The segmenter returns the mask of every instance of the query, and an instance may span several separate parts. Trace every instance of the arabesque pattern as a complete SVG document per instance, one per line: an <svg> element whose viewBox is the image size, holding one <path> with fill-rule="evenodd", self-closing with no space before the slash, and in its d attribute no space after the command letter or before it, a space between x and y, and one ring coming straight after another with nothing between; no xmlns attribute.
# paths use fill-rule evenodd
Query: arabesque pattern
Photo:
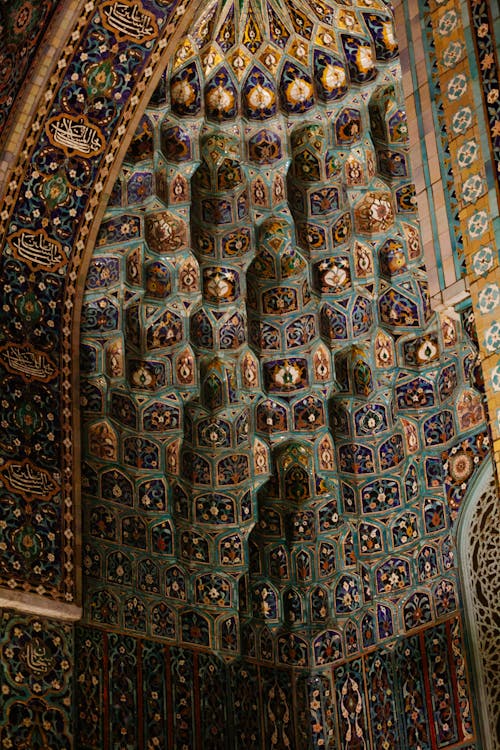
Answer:
<svg viewBox="0 0 500 750"><path fill-rule="evenodd" d="M206 750L297 748L339 750L343 747L385 749L449 747L474 750L473 727L461 654L463 648L460 619L454 616L445 624L437 625L418 634L403 636L395 649L383 648L326 668L312 676L298 670L292 678L290 670L268 664L228 662L214 654L87 627L77 627L76 699L78 748L82 750L100 750L121 742L130 746ZM447 642L454 648L442 651Z"/></svg>
<svg viewBox="0 0 500 750"><path fill-rule="evenodd" d="M0 656L1 660L0 675L1 682L0 703L1 714L0 727L0 746L5 749L20 747L33 748L42 746L70 750L73 746L73 724L71 707L73 690L73 659L74 653L73 626L44 618L24 616L2 609L0 613Z"/></svg>
<svg viewBox="0 0 500 750"><path fill-rule="evenodd" d="M95 0L85 2L33 118L11 179L7 182L2 210L2 328L0 332L0 368L3 385L2 397L1 488L1 521L7 541L3 542L0 575L2 587L46 598L48 602L72 603L78 600L75 570L75 514L80 508L75 506L74 405L72 374L76 365L73 361L73 321L77 304L76 282L90 228L97 211L105 182L128 122L140 100L132 92L142 91L157 65L161 51L182 26L186 5L177 0L161 7L151 0L138 4L108 0L97 13Z"/></svg>

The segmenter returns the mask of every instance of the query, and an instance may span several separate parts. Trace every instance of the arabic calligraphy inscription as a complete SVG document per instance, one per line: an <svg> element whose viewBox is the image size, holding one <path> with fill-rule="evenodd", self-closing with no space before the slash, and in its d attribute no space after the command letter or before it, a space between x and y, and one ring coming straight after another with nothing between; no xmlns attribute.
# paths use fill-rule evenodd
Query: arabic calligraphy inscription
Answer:
<svg viewBox="0 0 500 750"><path fill-rule="evenodd" d="M53 272L57 270L65 263L66 259L62 249L61 243L49 237L45 230L41 229L36 231L30 230L20 230L11 235L8 239L8 243L12 250L14 256L28 265L32 271L41 270L49 270Z"/></svg>
<svg viewBox="0 0 500 750"><path fill-rule="evenodd" d="M117 33L123 38L127 38L137 42L142 43L154 38L158 32L158 26L154 15L144 10L141 3L128 0L122 0L119 2L104 2L102 9L102 21L104 26L116 34Z"/></svg>
<svg viewBox="0 0 500 750"><path fill-rule="evenodd" d="M12 491L21 493L26 497L31 497L47 500L54 496L60 488L52 479L48 472L36 466L30 460L25 460L21 462L13 461L8 461L0 470L0 474L4 483Z"/></svg>
<svg viewBox="0 0 500 750"><path fill-rule="evenodd" d="M24 381L28 382L34 379L40 380L46 382L52 380L57 374L57 369L44 352L37 351L28 344L12 344L14 343L0 347L0 362L3 362L8 370L16 374L20 374Z"/></svg>
<svg viewBox="0 0 500 750"><path fill-rule="evenodd" d="M95 157L104 151L105 145L105 140L101 131L84 116L76 116L68 114L61 114L47 121L46 131L50 141L53 145L62 149L67 156L72 156L76 155L88 158Z"/></svg>

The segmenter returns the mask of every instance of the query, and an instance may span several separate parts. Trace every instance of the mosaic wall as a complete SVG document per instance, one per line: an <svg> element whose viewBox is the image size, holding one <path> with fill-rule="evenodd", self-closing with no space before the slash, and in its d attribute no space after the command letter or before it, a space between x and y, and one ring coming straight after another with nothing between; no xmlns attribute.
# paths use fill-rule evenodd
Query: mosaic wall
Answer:
<svg viewBox="0 0 500 750"><path fill-rule="evenodd" d="M72 729L73 661L73 626L44 618L21 616L7 610L0 610L0 747L32 750L46 748L54 750L70 750L73 746Z"/></svg>
<svg viewBox="0 0 500 750"><path fill-rule="evenodd" d="M255 8L211 5L183 43L138 128L101 229L89 271L82 315L82 407L86 416L84 446L86 607L90 620L125 626L154 635L164 626L166 635L227 651L238 651L239 617L248 622L244 643L261 654L260 640L271 638L276 659L289 660L282 627L294 634L296 664L315 663L319 657L297 633L320 633L333 614L374 625L388 637L411 620L409 590L418 587L428 621L443 612L439 599L442 584L455 590L453 567L438 563L460 500L446 499L444 481L464 483L487 451L487 437L464 436L484 426L480 395L468 384L476 355L456 322L447 317L440 324L429 308L409 172L405 116L398 99L396 45L383 46L391 16L338 12L346 28L326 44L310 43L326 32L328 17L311 22L293 5L276 41L277 8L259 17ZM130 604L131 618L117 606L123 595ZM304 68L291 52L303 44ZM449 478L441 471L443 450L448 457ZM307 28L283 38L285 28L302 28L298 18ZM356 22L358 35L351 40L346 29ZM202 69L205 48L210 49L210 65ZM434 539L422 558L422 539ZM434 561L425 575L424 557ZM163 603L163 625L156 624ZM462 446L451 447L460 433Z"/></svg>

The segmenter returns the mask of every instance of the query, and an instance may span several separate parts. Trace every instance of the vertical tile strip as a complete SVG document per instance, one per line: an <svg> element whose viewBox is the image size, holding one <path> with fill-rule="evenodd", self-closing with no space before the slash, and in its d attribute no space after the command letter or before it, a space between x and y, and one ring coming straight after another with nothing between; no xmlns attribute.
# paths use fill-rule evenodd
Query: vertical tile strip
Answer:
<svg viewBox="0 0 500 750"><path fill-rule="evenodd" d="M194 652L193 657L193 696L194 710L193 712L195 724L194 731L195 746L196 750L203 750L202 744L201 725L202 718L201 715L201 697L200 684L199 661L199 656L197 652Z"/></svg>
<svg viewBox="0 0 500 750"><path fill-rule="evenodd" d="M141 640L137 640L137 724L138 746L138 750L144 750L144 691L145 687L143 679L143 667L142 662L143 644Z"/></svg>
<svg viewBox="0 0 500 750"><path fill-rule="evenodd" d="M445 622L446 634L446 641L450 646L447 651L447 657L450 671L453 694L453 702L458 728L459 738L461 742L465 739L462 722L460 719L461 715L460 706L458 697L457 680L455 665L453 657L453 650L451 646L452 638L450 625L450 621Z"/></svg>
<svg viewBox="0 0 500 750"><path fill-rule="evenodd" d="M172 666L171 662L170 647L166 645L164 651L166 688L165 689L166 697L167 725L168 747L169 749L174 747L174 728L173 705L172 675L171 670Z"/></svg>
<svg viewBox="0 0 500 750"><path fill-rule="evenodd" d="M430 733L431 745L432 748L437 748L437 742L434 718L432 699L431 687L429 675L429 670L426 651L425 636L423 630L419 635L419 642L422 661L422 673L424 682L426 706L428 717L428 725Z"/></svg>
<svg viewBox="0 0 500 750"><path fill-rule="evenodd" d="M109 649L108 634L104 632L103 637L103 720L103 733L104 745L103 750L111 750L110 745L110 688L109 681L110 677L109 668Z"/></svg>

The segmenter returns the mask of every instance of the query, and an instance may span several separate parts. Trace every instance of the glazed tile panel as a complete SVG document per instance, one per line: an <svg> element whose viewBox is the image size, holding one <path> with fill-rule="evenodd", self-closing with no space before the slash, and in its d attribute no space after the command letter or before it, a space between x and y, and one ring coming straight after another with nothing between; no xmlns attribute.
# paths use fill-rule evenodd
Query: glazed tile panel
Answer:
<svg viewBox="0 0 500 750"><path fill-rule="evenodd" d="M489 136L492 160L492 176L496 181L497 189L500 172L500 134L498 125L500 109L499 95L498 54L495 39L494 29L498 19L498 8L487 2L478 2L470 0L468 4L475 48L478 61L478 75L481 85L484 110Z"/></svg>
<svg viewBox="0 0 500 750"><path fill-rule="evenodd" d="M0 736L4 748L46 746L59 749L106 750L116 746L182 748L205 750L282 747L340 748L342 736L350 747L357 747L348 734L374 748L458 747L470 749L471 722L467 678L463 663L462 628L460 617L453 616L444 623L402 638L396 650L381 649L307 675L275 666L226 662L217 655L88 627L74 627L43 618L21 616L3 610L1 639L2 673ZM310 744L303 745L310 726ZM73 673L73 646L77 647ZM447 658L435 658L439 649ZM430 744L432 738L440 738L439 744ZM73 715L76 739L73 746ZM438 682L434 699L433 681ZM451 705L460 706L455 715Z"/></svg>
<svg viewBox="0 0 500 750"><path fill-rule="evenodd" d="M339 694L348 689L350 705L361 692L359 655L393 642L395 637L448 619L461 605L451 532L468 482L489 450L480 395L472 380L477 352L459 321L431 311L417 223L392 18L383 2L331 7L323 2L211 3L179 46L135 134L101 227L87 279L82 318L82 407L84 415L84 556L86 621L112 631L146 635L174 648L196 646L252 663L314 669L340 663ZM436 726L426 740L432 748L474 741L473 725L459 731L457 714L449 738ZM356 736L355 719L348 719L341 733ZM277 680L274 696L286 688ZM389 672L380 681L389 690Z"/></svg>
<svg viewBox="0 0 500 750"><path fill-rule="evenodd" d="M3 609L0 614L1 691L0 696L0 743L2 748L34 747L48 747L69 750L73 747L72 695L73 691L73 627L54 620L38 617L20 615Z"/></svg>
<svg viewBox="0 0 500 750"><path fill-rule="evenodd" d="M447 748L475 749L467 680L462 654L462 628L460 618L454 616L443 623L402 638L395 649L381 649L308 673L266 664L227 662L215 654L85 627L77 627L76 702L76 732L81 750L109 750L115 746L150 747L201 750L265 750L272 748L314 749L365 748L384 750Z"/></svg>

